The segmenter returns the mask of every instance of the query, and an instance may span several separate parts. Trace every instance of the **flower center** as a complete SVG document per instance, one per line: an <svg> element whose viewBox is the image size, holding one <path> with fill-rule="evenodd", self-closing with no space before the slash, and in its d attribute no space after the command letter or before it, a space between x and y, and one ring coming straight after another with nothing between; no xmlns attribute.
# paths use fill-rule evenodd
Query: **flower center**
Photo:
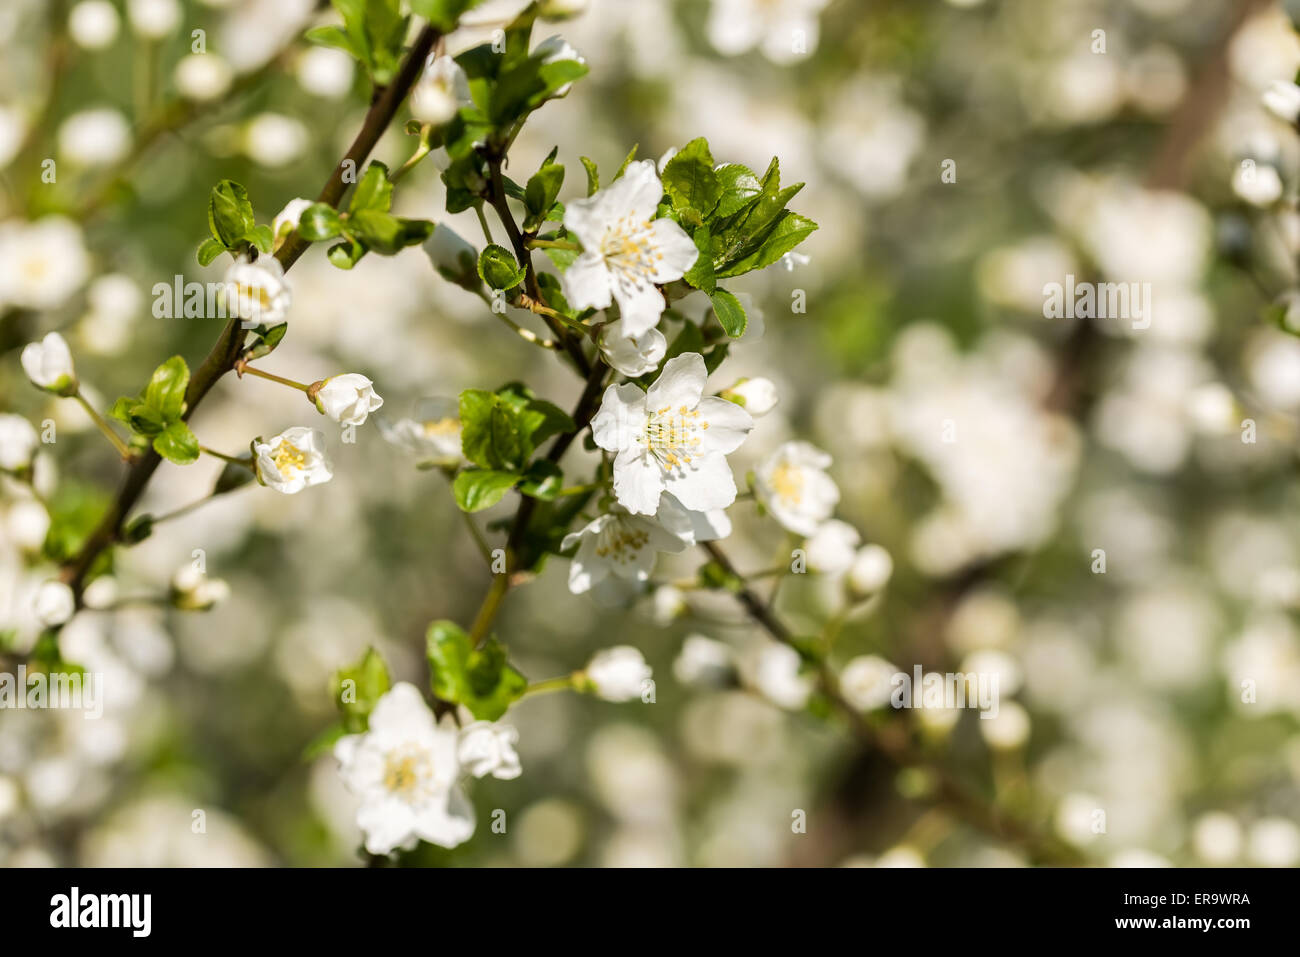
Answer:
<svg viewBox="0 0 1300 957"><path fill-rule="evenodd" d="M609 225L601 244L601 251L606 263L627 280L650 282L663 255L653 244L653 230L651 221L638 220L629 215Z"/></svg>
<svg viewBox="0 0 1300 957"><path fill-rule="evenodd" d="M601 531L597 540L596 553L598 557L625 564L634 561L637 553L648 544L649 536L643 529L632 527L621 521L614 521Z"/></svg>
<svg viewBox="0 0 1300 957"><path fill-rule="evenodd" d="M666 406L651 413L648 417L642 442L662 463L670 468L691 463L702 440L697 433L708 429L709 422L701 418L699 412L682 405L676 409Z"/></svg>
<svg viewBox="0 0 1300 957"><path fill-rule="evenodd" d="M788 463L783 462L774 469L769 481L772 488L778 497L793 504L797 504L801 501L804 481L802 470Z"/></svg>
<svg viewBox="0 0 1300 957"><path fill-rule="evenodd" d="M273 460L282 478L290 478L293 471L304 468L306 461L306 452L298 448L286 440L282 439L273 455Z"/></svg>
<svg viewBox="0 0 1300 957"><path fill-rule="evenodd" d="M427 754L410 746L390 753L385 758L383 783L386 790L409 800L421 797L428 789L428 783L432 775L432 763Z"/></svg>

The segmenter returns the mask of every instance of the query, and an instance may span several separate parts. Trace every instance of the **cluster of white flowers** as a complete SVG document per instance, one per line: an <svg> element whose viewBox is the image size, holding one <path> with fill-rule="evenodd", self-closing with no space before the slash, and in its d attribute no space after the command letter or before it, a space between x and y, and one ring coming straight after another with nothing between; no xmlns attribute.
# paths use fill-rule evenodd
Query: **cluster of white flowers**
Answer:
<svg viewBox="0 0 1300 957"><path fill-rule="evenodd" d="M437 722L417 688L405 682L396 684L373 706L366 733L346 736L338 741L334 750L346 786L361 799L355 820L365 835L365 850L378 856L413 847L421 840L451 849L469 839L475 830L475 814L461 787L465 776L513 779L521 773L520 760L514 748L518 735L513 727L482 721L459 727L451 714Z"/></svg>

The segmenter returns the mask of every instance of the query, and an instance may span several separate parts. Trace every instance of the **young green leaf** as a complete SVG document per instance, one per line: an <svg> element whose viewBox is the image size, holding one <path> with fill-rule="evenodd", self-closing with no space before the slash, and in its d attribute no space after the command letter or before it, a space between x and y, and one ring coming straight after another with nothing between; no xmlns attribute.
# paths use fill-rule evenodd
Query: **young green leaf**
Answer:
<svg viewBox="0 0 1300 957"><path fill-rule="evenodd" d="M527 686L525 677L507 663L504 649L494 638L479 648L474 648L468 636L454 622L436 620L429 628L426 643L426 652L432 678L432 691L438 698L464 706L479 720L495 721L505 714L510 705L522 695Z"/></svg>
<svg viewBox="0 0 1300 957"><path fill-rule="evenodd" d="M514 472L484 469L465 469L458 474L453 483L453 490L457 504L464 512L476 512L490 507L498 503L520 480L521 476Z"/></svg>
<svg viewBox="0 0 1300 957"><path fill-rule="evenodd" d="M162 457L176 464L183 465L191 464L198 460L200 452L196 437L185 422L178 420L170 423L153 439L153 448Z"/></svg>
<svg viewBox="0 0 1300 957"><path fill-rule="evenodd" d="M217 259L222 253L226 252L226 247L215 238L209 237L202 242L199 247L197 253L197 259L200 265L207 266Z"/></svg>
<svg viewBox="0 0 1300 957"><path fill-rule="evenodd" d="M727 335L732 338L737 338L744 333L747 323L746 313L735 295L723 289L717 289L710 296L714 312Z"/></svg>
<svg viewBox="0 0 1300 957"><path fill-rule="evenodd" d="M664 188L678 211L694 210L701 217L706 217L713 211L721 195L722 188L706 139L698 138L689 143L673 156L665 166L662 177Z"/></svg>
<svg viewBox="0 0 1300 957"><path fill-rule="evenodd" d="M336 210L327 204L317 202L308 207L301 215L297 229L299 235L305 240L312 242L328 240L340 234L342 226L340 218Z"/></svg>
<svg viewBox="0 0 1300 957"><path fill-rule="evenodd" d="M386 165L378 161L372 161L367 167L356 187L349 205L349 212L354 213L364 210L375 210L386 213L391 207L393 186L389 179Z"/></svg>
<svg viewBox="0 0 1300 957"><path fill-rule="evenodd" d="M187 364L181 356L173 356L155 369L143 395L143 402L157 413L162 422L171 422L179 419L184 411L186 390L188 386L190 375Z"/></svg>
<svg viewBox="0 0 1300 957"><path fill-rule="evenodd" d="M256 225L254 215L247 191L243 186L226 178L212 188L209 198L208 214L210 230L213 237L227 249L232 249L241 244Z"/></svg>
<svg viewBox="0 0 1300 957"><path fill-rule="evenodd" d="M369 715L378 701L390 688L391 682L386 664L381 656L371 647L356 664L339 670L333 675L331 692L342 715L345 729L350 733L361 733L367 729Z"/></svg>
<svg viewBox="0 0 1300 957"><path fill-rule="evenodd" d="M505 290L511 289L523 282L526 276L526 269L517 263L512 253L501 246L493 244L484 248L479 257L478 268L479 275L491 288Z"/></svg>

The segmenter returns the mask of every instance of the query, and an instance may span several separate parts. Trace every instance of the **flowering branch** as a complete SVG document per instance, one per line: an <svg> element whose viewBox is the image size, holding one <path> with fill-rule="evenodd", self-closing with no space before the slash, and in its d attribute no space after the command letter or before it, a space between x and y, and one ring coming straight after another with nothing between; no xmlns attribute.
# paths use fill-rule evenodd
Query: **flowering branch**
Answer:
<svg viewBox="0 0 1300 957"><path fill-rule="evenodd" d="M347 188L347 174L364 162L411 89L440 32L427 25L422 29L392 84L382 90L372 105L356 138L319 194L318 201L336 209ZM126 517L144 491L161 461L161 456L151 449L131 467L116 498L96 529L75 556L62 567L61 579L70 586L79 604L87 575L100 555L119 541ZM232 317L203 361L190 379L185 394L186 409L183 418L187 420L217 382L234 367L240 356L245 334L240 319ZM309 245L295 231L274 256L284 269L290 269Z"/></svg>

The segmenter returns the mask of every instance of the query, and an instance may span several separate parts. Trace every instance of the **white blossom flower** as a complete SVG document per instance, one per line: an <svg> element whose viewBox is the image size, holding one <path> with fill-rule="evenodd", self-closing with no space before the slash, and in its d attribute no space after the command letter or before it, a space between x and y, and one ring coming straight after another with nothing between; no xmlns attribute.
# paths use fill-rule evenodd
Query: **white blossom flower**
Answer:
<svg viewBox="0 0 1300 957"><path fill-rule="evenodd" d="M841 695L853 708L864 712L883 707L890 702L893 677L899 670L892 664L877 655L864 655L853 658L846 664L840 674L838 683Z"/></svg>
<svg viewBox="0 0 1300 957"><path fill-rule="evenodd" d="M542 42L533 51L532 55L547 64L562 61L574 61L585 65L587 61L579 52L559 35L553 35ZM554 96L559 97L565 96L572 87L572 83L566 83L557 89Z"/></svg>
<svg viewBox="0 0 1300 957"><path fill-rule="evenodd" d="M272 256L260 256L253 262L242 256L227 269L224 277L227 307L238 317L258 325L274 326L286 321L292 298L291 289L279 261Z"/></svg>
<svg viewBox="0 0 1300 957"><path fill-rule="evenodd" d="M1293 82L1280 80L1275 82L1262 94L1262 102L1269 111L1287 123L1294 124L1300 119L1300 86Z"/></svg>
<svg viewBox="0 0 1300 957"><path fill-rule="evenodd" d="M260 165L273 169L283 167L301 155L308 145L310 138L307 128L296 118L273 112L264 112L253 118L243 130L243 149L247 156Z"/></svg>
<svg viewBox="0 0 1300 957"><path fill-rule="evenodd" d="M608 386L599 411L591 423L594 440L603 449L617 453L614 464L614 493L620 504L633 514L655 514L664 491L670 492L686 509L703 512L728 506L735 500L736 484L725 456L739 447L754 423L748 413L732 402L703 394L707 373L703 359L698 353L687 353L666 362L658 378L645 394L632 383Z"/></svg>
<svg viewBox="0 0 1300 957"><path fill-rule="evenodd" d="M338 99L344 96L351 90L354 74L354 61L345 51L324 47L313 47L303 52L296 65L296 75L300 86L312 95L328 99Z"/></svg>
<svg viewBox="0 0 1300 957"><path fill-rule="evenodd" d="M599 603L612 606L624 603L639 591L639 584L648 580L659 552L677 553L689 544L655 518L629 514L619 508L598 517L581 529L567 535L562 542L562 549L579 546L571 562L568 583L572 594L582 594L590 591Z"/></svg>
<svg viewBox="0 0 1300 957"><path fill-rule="evenodd" d="M783 444L755 470L756 491L760 499L781 525L798 534L813 535L821 523L829 517L840 497L838 488L825 471L831 465L831 456L806 442L792 441Z"/></svg>
<svg viewBox="0 0 1300 957"><path fill-rule="evenodd" d="M818 572L837 574L850 568L855 558L861 537L857 529L843 521L832 519L821 524L805 543L805 548L809 567Z"/></svg>
<svg viewBox="0 0 1300 957"><path fill-rule="evenodd" d="M255 441L253 447L256 476L260 483L284 494L294 494L307 487L329 481L332 476L332 467L325 451L325 436L321 431L305 427L293 427L272 438L269 442Z"/></svg>
<svg viewBox="0 0 1300 957"><path fill-rule="evenodd" d="M127 0L127 12L133 30L139 35L148 39L157 40L165 38L177 28L181 18L181 9L177 0Z"/></svg>
<svg viewBox="0 0 1300 957"><path fill-rule="evenodd" d="M462 459L461 425L454 400L443 398L428 398L417 403L414 418L405 418L391 424L381 418L379 424L381 434L385 440L415 456L418 468L456 466Z"/></svg>
<svg viewBox="0 0 1300 957"><path fill-rule="evenodd" d="M25 346L21 354L21 365L33 384L44 390L62 394L71 394L77 387L76 375L70 350L66 341L58 332L50 332L39 342L32 342Z"/></svg>
<svg viewBox="0 0 1300 957"><path fill-rule="evenodd" d="M636 377L655 370L666 354L668 343L663 333L654 327L639 336L625 335L623 320L618 320L605 326L600 335L599 347L607 363L618 372L629 377Z"/></svg>
<svg viewBox="0 0 1300 957"><path fill-rule="evenodd" d="M60 581L51 579L44 582L36 590L33 600L33 609L37 622L44 627L52 627L65 624L75 612L76 604L74 593L68 585Z"/></svg>
<svg viewBox="0 0 1300 957"><path fill-rule="evenodd" d="M384 400L375 392L372 381L362 374L350 373L328 378L316 395L316 407L331 419L342 425L360 426L365 422L369 414L382 406Z"/></svg>
<svg viewBox="0 0 1300 957"><path fill-rule="evenodd" d="M741 406L755 418L768 414L778 403L779 399L775 386L770 379L762 377L741 379L720 394L720 396Z"/></svg>
<svg viewBox="0 0 1300 957"><path fill-rule="evenodd" d="M290 200L280 212L274 217L272 225L272 233L277 245L290 233L297 229L302 214L315 202L307 198L299 197Z"/></svg>
<svg viewBox="0 0 1300 957"><path fill-rule="evenodd" d="M640 336L658 323L666 304L656 285L681 278L698 257L698 250L683 229L670 219L654 219L664 190L652 160L631 163L622 177L590 197L570 203L566 207L564 225L581 243L584 250L563 275L564 297L574 309L604 309L617 302L626 335Z"/></svg>
<svg viewBox="0 0 1300 957"><path fill-rule="evenodd" d="M106 48L113 43L119 32L120 20L117 10L109 0L85 0L74 6L70 12L68 22L68 32L74 43L86 50L97 50Z"/></svg>
<svg viewBox="0 0 1300 957"><path fill-rule="evenodd" d="M813 683L810 677L801 673L802 661L798 653L790 646L773 641L765 643L758 653L753 678L755 687L774 704L788 710L798 710L805 706L813 690Z"/></svg>
<svg viewBox="0 0 1300 957"><path fill-rule="evenodd" d="M13 471L25 468L30 464L38 443L38 436L36 430L26 418L15 414L0 413L0 470Z"/></svg>
<svg viewBox="0 0 1300 957"><path fill-rule="evenodd" d="M513 726L486 721L476 721L461 729L458 746L458 760L474 777L481 778L490 774L496 779L509 780L519 777L522 769L515 745L518 740L518 730Z"/></svg>
<svg viewBox="0 0 1300 957"><path fill-rule="evenodd" d="M174 605L182 610L191 611L200 611L207 610L226 600L230 594L230 588L227 582L218 578L211 578L193 564L188 564L181 567L173 576L171 582L171 598Z"/></svg>
<svg viewBox="0 0 1300 957"><path fill-rule="evenodd" d="M34 500L23 500L15 503L11 506L5 518L5 530L12 542L21 548L33 552L38 552L45 542L51 523L51 517L43 504Z"/></svg>
<svg viewBox="0 0 1300 957"><path fill-rule="evenodd" d="M1281 178L1276 168L1266 163L1257 163L1252 160L1247 160L1237 165L1232 178L1232 187L1238 197L1250 204L1259 207L1267 207L1273 205L1282 195L1284 188Z"/></svg>
<svg viewBox="0 0 1300 957"><path fill-rule="evenodd" d="M477 290L483 283L477 272L478 250L449 227L439 223L422 246L437 272L447 281L472 291Z"/></svg>
<svg viewBox="0 0 1300 957"><path fill-rule="evenodd" d="M121 112L108 106L80 111L68 117L60 124L57 135L59 152L71 163L87 167L111 165L125 157L131 146L132 138L131 127Z"/></svg>
<svg viewBox="0 0 1300 957"><path fill-rule="evenodd" d="M14 221L0 223L0 307L11 305L34 310L51 310L63 304L85 281L90 271L90 258L85 246L81 229L72 220L59 216L49 216L30 224Z"/></svg>
<svg viewBox="0 0 1300 957"><path fill-rule="evenodd" d="M223 95L229 90L234 76L232 68L224 58L213 53L191 53L182 58L176 65L174 76L177 88L182 95L190 99L202 102L214 100Z"/></svg>
<svg viewBox="0 0 1300 957"><path fill-rule="evenodd" d="M370 715L367 733L345 736L336 743L334 751L345 786L362 799L356 820L365 836L365 848L372 854L388 854L400 847L413 847L420 839L449 849L462 843L473 834L475 823L472 809L458 785L461 769L458 755L459 735L449 714L439 725L415 686L404 682L397 684L378 701Z"/></svg>
<svg viewBox="0 0 1300 957"><path fill-rule="evenodd" d="M471 104L471 99L467 76L453 58L444 54L431 56L411 93L410 102L412 115L419 121L437 126L445 124L455 117L460 107Z"/></svg>
<svg viewBox="0 0 1300 957"><path fill-rule="evenodd" d="M632 646L620 645L599 651L592 658L584 671L588 681L598 696L613 703L637 699L641 696L646 683L652 677L652 670L639 650Z"/></svg>
<svg viewBox="0 0 1300 957"><path fill-rule="evenodd" d="M16 106L0 105L0 169L7 167L23 144L27 132L28 120L23 110Z"/></svg>
<svg viewBox="0 0 1300 957"><path fill-rule="evenodd" d="M724 55L734 56L759 46L766 57L775 64L786 64L806 56L817 48L819 37L818 16L829 0L713 0L707 27L709 42Z"/></svg>
<svg viewBox="0 0 1300 957"><path fill-rule="evenodd" d="M673 675L681 684L697 686L720 686L726 684L735 674L735 660L731 647L720 641L696 634L687 637L673 663Z"/></svg>
<svg viewBox="0 0 1300 957"><path fill-rule="evenodd" d="M893 562L890 553L879 544L868 544L858 551L849 569L848 578L849 586L856 596L864 598L873 595L882 589L888 582L893 572Z"/></svg>

